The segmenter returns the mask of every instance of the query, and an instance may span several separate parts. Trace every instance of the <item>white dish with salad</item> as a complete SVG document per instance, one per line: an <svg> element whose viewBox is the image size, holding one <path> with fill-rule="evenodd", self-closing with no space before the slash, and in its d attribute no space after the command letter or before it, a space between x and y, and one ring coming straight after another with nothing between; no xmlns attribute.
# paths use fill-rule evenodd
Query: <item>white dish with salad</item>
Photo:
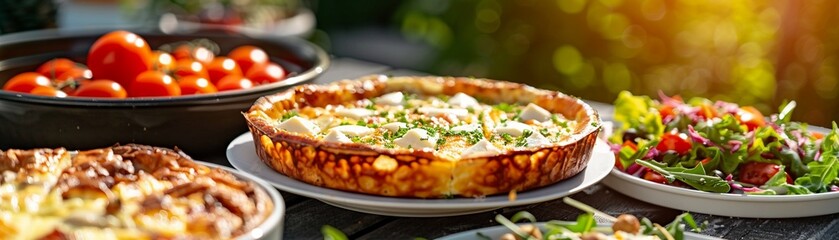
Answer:
<svg viewBox="0 0 839 240"><path fill-rule="evenodd" d="M697 98L685 101L678 97L660 96L661 100L657 101L645 96L636 96L624 91L615 102L615 131L609 140L617 157L616 166L603 182L617 191L640 200L667 207L696 212L728 216L769 218L802 217L839 213L839 130L834 126L832 131L789 120L795 102L783 104L778 113L766 118L754 108L720 101L712 102L707 99Z"/></svg>

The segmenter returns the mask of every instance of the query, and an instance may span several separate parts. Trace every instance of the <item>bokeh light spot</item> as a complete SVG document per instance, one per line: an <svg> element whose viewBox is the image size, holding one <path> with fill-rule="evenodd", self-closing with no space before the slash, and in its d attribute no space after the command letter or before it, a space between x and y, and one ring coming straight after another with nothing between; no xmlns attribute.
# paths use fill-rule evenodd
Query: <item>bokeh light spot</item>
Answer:
<svg viewBox="0 0 839 240"><path fill-rule="evenodd" d="M644 0L641 4L640 8L642 13L645 18L649 20L656 21L663 19L667 11L666 5L663 0Z"/></svg>
<svg viewBox="0 0 839 240"><path fill-rule="evenodd" d="M451 42L452 38L452 31L446 23L441 20L436 18L428 19L428 30L426 34L426 40L431 44L438 47L444 47L448 46Z"/></svg>
<svg viewBox="0 0 839 240"><path fill-rule="evenodd" d="M586 4L586 0L556 0L556 2L559 8L564 12L571 14L578 13L582 11Z"/></svg>
<svg viewBox="0 0 839 240"><path fill-rule="evenodd" d="M646 41L647 34L644 28L638 25L633 25L626 28L623 33L622 37L622 41L625 46L629 48L639 48L643 47Z"/></svg>
<svg viewBox="0 0 839 240"><path fill-rule="evenodd" d="M428 28L428 24L424 17L421 13L415 12L410 12L406 14L405 18L402 23L402 31L408 35L408 37L417 38L424 36Z"/></svg>
<svg viewBox="0 0 839 240"><path fill-rule="evenodd" d="M476 14L475 24L477 29L482 32L486 33L490 33L494 32L499 28L500 24L500 15L494 10L485 8L483 9L479 9Z"/></svg>
<svg viewBox="0 0 839 240"><path fill-rule="evenodd" d="M737 29L732 23L728 22L721 22L716 25L714 32L714 45L717 49L718 52L723 53L730 52L736 48L738 39L738 34Z"/></svg>
<svg viewBox="0 0 839 240"><path fill-rule="evenodd" d="M593 65L587 62L583 63L578 71L569 77L566 86L570 86L571 88L578 89L585 89L593 84L596 77L596 71Z"/></svg>
<svg viewBox="0 0 839 240"><path fill-rule="evenodd" d="M581 53L573 46L567 45L563 45L554 51L553 58L554 67L561 73L567 75L572 75L578 72L583 64L583 59Z"/></svg>
<svg viewBox="0 0 839 240"><path fill-rule="evenodd" d="M617 13L612 13L602 17L601 21L600 30L604 37L610 39L621 39L625 30L629 25L629 21L624 15Z"/></svg>
<svg viewBox="0 0 839 240"><path fill-rule="evenodd" d="M612 93L617 93L624 90L628 90L631 85L631 75L630 71L627 66L622 63L611 63L604 66L603 70L603 78L604 84L608 90Z"/></svg>
<svg viewBox="0 0 839 240"><path fill-rule="evenodd" d="M823 46L822 42L818 39L811 35L806 35L801 37L796 41L795 48L795 52L798 58L806 62L813 62L822 58Z"/></svg>
<svg viewBox="0 0 839 240"><path fill-rule="evenodd" d="M506 51L512 55L520 55L526 52L530 45L530 40L526 35L519 33L508 36L504 44Z"/></svg>
<svg viewBox="0 0 839 240"><path fill-rule="evenodd" d="M612 8L618 7L623 1L621 0L599 0L600 3L607 7Z"/></svg>

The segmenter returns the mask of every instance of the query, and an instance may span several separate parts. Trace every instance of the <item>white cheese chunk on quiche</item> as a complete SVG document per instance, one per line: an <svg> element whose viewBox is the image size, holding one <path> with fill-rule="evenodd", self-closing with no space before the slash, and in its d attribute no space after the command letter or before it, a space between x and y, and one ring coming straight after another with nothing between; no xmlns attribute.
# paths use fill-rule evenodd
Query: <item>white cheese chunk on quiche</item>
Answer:
<svg viewBox="0 0 839 240"><path fill-rule="evenodd" d="M600 118L590 107L578 99L557 92L537 89L521 84L481 79L441 77L395 77L370 76L355 80L346 80L327 85L306 85L261 98L245 115L255 140L259 157L277 171L293 178L315 185L350 191L389 196L429 198L451 196L479 196L530 189L548 185L575 175L585 167L600 126Z"/></svg>

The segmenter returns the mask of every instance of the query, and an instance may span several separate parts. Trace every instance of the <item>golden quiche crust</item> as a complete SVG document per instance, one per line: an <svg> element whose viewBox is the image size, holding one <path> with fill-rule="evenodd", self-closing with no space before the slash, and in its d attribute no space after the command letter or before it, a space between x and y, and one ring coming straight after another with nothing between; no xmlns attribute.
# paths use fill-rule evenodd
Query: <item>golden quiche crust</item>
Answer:
<svg viewBox="0 0 839 240"><path fill-rule="evenodd" d="M458 196L477 197L513 191L519 192L552 184L576 175L585 168L596 140L601 124L598 114L588 105L579 99L558 92L538 89L522 84L484 79L449 77L391 77L372 75L353 80L344 80L326 85L304 85L258 99L248 112L243 113L254 139L257 154L261 160L279 173L310 184L341 190L385 196L431 198ZM308 135L285 131L275 127L285 114L306 107L322 107L373 98L397 91L430 96L463 93L491 104L505 103L534 104L577 123L566 138L547 145L509 149L497 155L453 159L444 157L430 149L391 149L355 142L330 142Z"/></svg>

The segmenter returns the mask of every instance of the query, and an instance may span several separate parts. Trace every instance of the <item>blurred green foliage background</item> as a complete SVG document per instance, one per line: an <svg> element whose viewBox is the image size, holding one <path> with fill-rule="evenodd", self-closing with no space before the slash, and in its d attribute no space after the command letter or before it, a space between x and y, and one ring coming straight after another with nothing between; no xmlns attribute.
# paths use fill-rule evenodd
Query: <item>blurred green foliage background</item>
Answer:
<svg viewBox="0 0 839 240"><path fill-rule="evenodd" d="M374 61L399 68L407 68L438 75L473 76L521 82L542 88L558 90L590 100L611 102L621 90L654 96L661 92L686 98L701 97L755 106L766 114L778 112L776 107L787 99L799 102L794 119L822 126L839 119L839 89L839 26L839 1L829 0L456 0L359 0L355 1L331 0L111 0L144 10L140 3L193 3L208 5L213 2L230 4L244 2L308 8L316 14L317 29L308 37L338 57L348 57ZM0 1L0 33L54 25L52 21L35 21L25 17L27 13L54 13L54 3L69 2L48 0Z"/></svg>
<svg viewBox="0 0 839 240"><path fill-rule="evenodd" d="M808 1L648 0L559 0L551 1L529 0L508 1L492 0L411 0L401 6L397 15L400 31L411 39L429 44L438 52L434 61L420 69L436 74L477 76L523 82L542 88L559 90L588 99L609 102L622 90L655 96L659 91L688 98L697 96L755 106L765 113L777 112L776 107L785 99L798 101L800 106L793 118L825 127L837 118L837 78L839 29L831 24L839 22L837 1L823 0Z"/></svg>

